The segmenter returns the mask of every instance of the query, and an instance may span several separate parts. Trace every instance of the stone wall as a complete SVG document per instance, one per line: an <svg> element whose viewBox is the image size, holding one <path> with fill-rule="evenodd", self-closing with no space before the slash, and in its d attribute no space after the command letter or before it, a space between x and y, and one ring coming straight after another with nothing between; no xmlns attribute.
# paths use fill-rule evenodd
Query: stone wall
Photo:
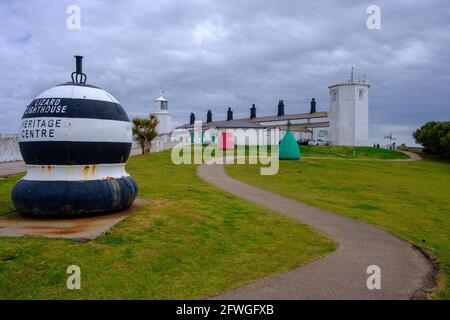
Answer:
<svg viewBox="0 0 450 320"><path fill-rule="evenodd" d="M169 141L169 138L165 136L161 137L158 137L154 139L151 143L150 153L156 152L160 152L166 150L172 149L178 142L173 142ZM131 148L130 156L141 155L142 153L141 149L135 141L133 141L132 150Z"/></svg>
<svg viewBox="0 0 450 320"><path fill-rule="evenodd" d="M19 148L18 141L18 136L14 134L0 134L0 162L6 162L13 161L22 160L22 159Z"/></svg>
<svg viewBox="0 0 450 320"><path fill-rule="evenodd" d="M22 159L19 148L18 141L18 136L13 134L0 134L0 163L2 162L17 161ZM174 142L167 141L168 139L161 138L157 138L152 141L151 148L151 152L159 152L164 150L171 149L177 144ZM141 150L137 144L133 142L132 150L131 151L130 156L138 155L141 154Z"/></svg>

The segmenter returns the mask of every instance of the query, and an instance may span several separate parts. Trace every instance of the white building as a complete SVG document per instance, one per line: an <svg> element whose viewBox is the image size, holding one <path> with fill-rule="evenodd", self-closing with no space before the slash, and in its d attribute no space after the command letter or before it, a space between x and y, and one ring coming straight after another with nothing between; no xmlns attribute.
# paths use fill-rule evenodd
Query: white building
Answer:
<svg viewBox="0 0 450 320"><path fill-rule="evenodd" d="M213 123L203 123L199 121L195 124L194 129L188 130L190 137L187 139L182 140L183 142L202 143L207 144L219 142L220 136L227 132L231 133L234 138L234 144L239 145L263 145L270 144L271 138L270 134L268 135L264 127L255 123L243 120L232 120L230 121L217 121ZM278 132L278 129L274 130Z"/></svg>
<svg viewBox="0 0 450 320"><path fill-rule="evenodd" d="M248 118L233 119L232 110L228 110L227 120L217 121L212 121L212 114L208 110L207 121L202 124L202 132L214 130L234 132L235 138L235 144L264 144L274 142L270 137L261 138L260 131L274 129L278 132L281 140L289 122L291 123L291 129L296 139L309 139L318 144L326 144L348 146L365 146L369 145L368 129L369 125L368 114L369 85L365 79L349 80L335 83L329 86L330 100L330 111L316 111L316 100L312 98L309 113L301 113L285 114L284 102L280 99L276 115L257 117L256 108L253 104ZM192 114L190 123L177 128L177 136L181 137L184 128L184 141L190 141L194 143L210 143L215 141L207 138L210 133L203 133L203 139L194 129L194 118ZM248 138L249 134L248 128L258 132L258 140L252 137Z"/></svg>
<svg viewBox="0 0 450 320"><path fill-rule="evenodd" d="M156 128L159 135L166 135L170 134L173 130L172 125L172 116L168 109L168 102L163 96L164 92L162 90L159 98L154 99L154 113L159 121L159 122Z"/></svg>
<svg viewBox="0 0 450 320"><path fill-rule="evenodd" d="M369 140L368 129L369 125L368 120L368 100L369 84L364 80L359 80L355 81L351 80L350 81L337 83L329 86L330 94L330 110L329 114L330 128L329 132L330 140L330 144L335 145L344 145L351 146L355 145L364 146L369 144Z"/></svg>

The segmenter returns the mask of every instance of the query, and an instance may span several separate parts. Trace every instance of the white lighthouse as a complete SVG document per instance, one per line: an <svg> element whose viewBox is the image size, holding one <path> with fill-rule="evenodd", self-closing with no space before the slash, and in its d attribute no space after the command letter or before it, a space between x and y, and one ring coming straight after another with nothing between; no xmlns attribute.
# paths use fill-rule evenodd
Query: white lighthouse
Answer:
<svg viewBox="0 0 450 320"><path fill-rule="evenodd" d="M348 81L339 82L329 86L330 94L330 111L329 115L330 125L330 142L332 145L353 146L365 146L369 145L368 113L369 85L365 79L353 80L353 70L352 75Z"/></svg>
<svg viewBox="0 0 450 320"><path fill-rule="evenodd" d="M157 131L159 135L170 134L172 131L172 118L171 114L168 110L168 101L163 97L164 91L161 91L161 96L155 99L154 100L154 113L159 121L158 125L157 126Z"/></svg>

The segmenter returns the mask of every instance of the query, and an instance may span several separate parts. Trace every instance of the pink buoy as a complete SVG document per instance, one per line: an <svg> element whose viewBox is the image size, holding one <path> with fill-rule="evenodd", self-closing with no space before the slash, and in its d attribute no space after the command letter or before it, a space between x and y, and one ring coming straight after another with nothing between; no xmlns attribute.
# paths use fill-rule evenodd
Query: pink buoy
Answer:
<svg viewBox="0 0 450 320"><path fill-rule="evenodd" d="M233 133L228 131L224 131L223 133L222 131L219 137L219 149L224 150L234 150L234 138Z"/></svg>

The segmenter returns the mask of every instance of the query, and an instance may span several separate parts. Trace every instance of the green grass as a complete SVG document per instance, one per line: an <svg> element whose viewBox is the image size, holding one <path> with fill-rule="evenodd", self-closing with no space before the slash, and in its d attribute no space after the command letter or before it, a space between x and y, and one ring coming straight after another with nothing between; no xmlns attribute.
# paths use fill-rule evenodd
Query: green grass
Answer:
<svg viewBox="0 0 450 320"><path fill-rule="evenodd" d="M139 196L151 199L151 204L141 208L112 229L110 233L95 240L85 243L68 240L30 237L14 238L0 237L0 299L185 299L202 298L239 286L268 275L283 272L316 259L334 250L336 245L308 227L225 193L205 183L197 177L193 165L174 166L170 160L170 152L130 158L127 170L136 177L139 185ZM17 177L0 181L0 215L14 212L10 202L10 191ZM66 287L66 267L73 264L81 267L81 290L70 291Z"/></svg>
<svg viewBox="0 0 450 320"><path fill-rule="evenodd" d="M11 201L11 191L17 180L19 180L20 176L14 176L16 177L6 178L0 178L0 216L10 213L14 211L14 208Z"/></svg>
<svg viewBox="0 0 450 320"><path fill-rule="evenodd" d="M409 156L401 152L381 148L365 147L335 146L300 146L301 156L307 158L312 157L329 158L350 159L365 160L363 159L380 160L394 160L409 159ZM235 146L235 150L229 150L223 151L224 155L231 156L239 156L241 155L250 156L250 150L249 146ZM252 149L253 155L257 155L261 149L269 155L273 152L277 152L278 146L276 145L271 148L268 146L259 146L261 147L253 146ZM215 152L212 152L211 156L215 156ZM203 145L203 149L208 145Z"/></svg>
<svg viewBox="0 0 450 320"><path fill-rule="evenodd" d="M257 165L228 165L227 172L233 177L273 192L281 194L311 205L379 226L427 250L439 262L441 271L438 277L438 287L430 294L430 298L450 300L450 164L426 160L415 162L347 161L306 159L301 161L281 161L279 173L273 176L261 176Z"/></svg>
<svg viewBox="0 0 450 320"><path fill-rule="evenodd" d="M408 159L408 156L403 153L380 148L366 147L358 147L336 146L301 146L300 148L302 157L319 157L342 158L371 159Z"/></svg>

